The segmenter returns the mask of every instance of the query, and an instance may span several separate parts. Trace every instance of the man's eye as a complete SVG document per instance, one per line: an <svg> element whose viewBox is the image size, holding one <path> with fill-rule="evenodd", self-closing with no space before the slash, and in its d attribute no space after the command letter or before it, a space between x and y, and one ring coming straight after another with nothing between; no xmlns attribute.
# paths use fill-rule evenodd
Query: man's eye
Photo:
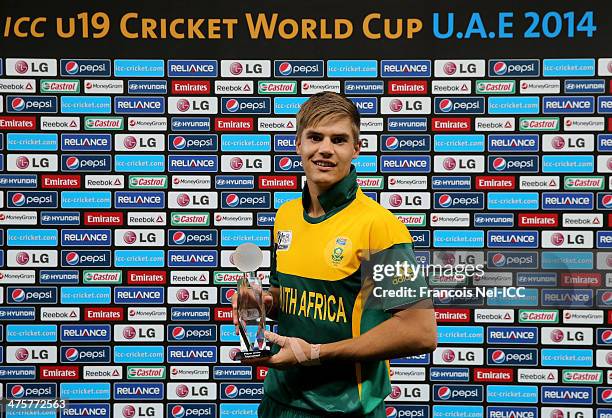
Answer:
<svg viewBox="0 0 612 418"><path fill-rule="evenodd" d="M320 141L321 139L321 137L316 135L310 135L309 138L314 141Z"/></svg>
<svg viewBox="0 0 612 418"><path fill-rule="evenodd" d="M336 137L332 139L332 142L335 144L341 144L346 142L346 138L342 137Z"/></svg>

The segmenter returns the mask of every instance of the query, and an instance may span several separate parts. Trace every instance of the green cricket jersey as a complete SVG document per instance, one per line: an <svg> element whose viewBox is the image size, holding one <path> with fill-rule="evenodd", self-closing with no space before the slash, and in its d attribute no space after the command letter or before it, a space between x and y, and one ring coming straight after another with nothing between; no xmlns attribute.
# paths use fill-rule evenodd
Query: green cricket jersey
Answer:
<svg viewBox="0 0 612 418"><path fill-rule="evenodd" d="M362 286L362 250L380 251L376 257L390 262L399 258L416 264L411 237L406 227L389 211L365 195L357 185L355 170L353 166L350 174L318 198L326 213L321 217L312 219L306 212L310 198L306 187L302 197L285 203L277 212L274 228L276 258L270 281L271 286L279 287L278 334L301 338L311 343L327 343L357 337L391 317L391 309L405 306L425 298L420 296L380 299L373 298L371 288ZM306 367L298 366L285 370L269 369L264 385L265 394L281 404L314 412L369 413L377 407L391 391L388 361L365 361L361 362L325 362L322 366ZM384 281L383 285L388 288L427 286L421 273L414 281L401 280L401 276ZM273 352L277 352L279 347L274 345Z"/></svg>

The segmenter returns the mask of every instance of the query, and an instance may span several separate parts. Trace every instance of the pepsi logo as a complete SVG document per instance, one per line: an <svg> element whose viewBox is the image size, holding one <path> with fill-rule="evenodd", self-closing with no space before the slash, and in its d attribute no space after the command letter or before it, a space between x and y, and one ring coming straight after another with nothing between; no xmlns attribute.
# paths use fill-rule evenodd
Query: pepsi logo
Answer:
<svg viewBox="0 0 612 418"><path fill-rule="evenodd" d="M129 339L133 339L136 335L136 331L134 327L130 326L129 326L125 328L124 327L123 334L122 332L124 338Z"/></svg>
<svg viewBox="0 0 612 418"><path fill-rule="evenodd" d="M455 353L453 350L447 349L442 352L442 360L445 362L449 363L454 361L456 357Z"/></svg>
<svg viewBox="0 0 612 418"><path fill-rule="evenodd" d="M457 65L455 63L451 62L448 62L444 64L443 69L444 73L448 75L452 75L456 73L457 69Z"/></svg>
<svg viewBox="0 0 612 418"><path fill-rule="evenodd" d="M281 170L285 170L285 171L290 169L292 165L292 161L291 158L287 157L282 157L279 162L279 166Z"/></svg>
<svg viewBox="0 0 612 418"><path fill-rule="evenodd" d="M20 60L15 63L15 71L20 74L24 74L28 71L29 67L28 63L26 61Z"/></svg>
<svg viewBox="0 0 612 418"><path fill-rule="evenodd" d="M225 106L227 111L230 112L236 112L239 108L239 102L235 99L230 99L226 102Z"/></svg>
<svg viewBox="0 0 612 418"><path fill-rule="evenodd" d="M190 199L189 195L185 193L182 193L177 196L177 202L179 206L187 206L190 202L191 199Z"/></svg>
<svg viewBox="0 0 612 418"><path fill-rule="evenodd" d="M284 76L290 75L292 72L292 67L290 63L288 62L283 62L279 65L278 69L279 73Z"/></svg>
<svg viewBox="0 0 612 418"><path fill-rule="evenodd" d="M445 112L449 112L452 110L453 106L453 102L449 99L442 99L439 104L440 111Z"/></svg>
<svg viewBox="0 0 612 418"><path fill-rule="evenodd" d="M79 256L78 253L74 252L69 252L66 257L66 263L73 266L78 264L79 260Z"/></svg>
<svg viewBox="0 0 612 418"><path fill-rule="evenodd" d="M20 348L16 350L15 354L15 358L19 361L24 361L28 359L29 357L29 351L25 348Z"/></svg>
<svg viewBox="0 0 612 418"><path fill-rule="evenodd" d="M447 400L451 398L451 395L452 393L450 388L446 386L441 386L443 387L438 388L437 394L440 399Z"/></svg>
<svg viewBox="0 0 612 418"><path fill-rule="evenodd" d="M607 194L602 197L602 206L605 208L612 208L612 194Z"/></svg>
<svg viewBox="0 0 612 418"><path fill-rule="evenodd" d="M171 410L172 417L175 418L184 418L186 413L186 411L184 407L180 405L175 405Z"/></svg>
<svg viewBox="0 0 612 418"><path fill-rule="evenodd" d="M612 330L604 330L601 335L601 340L602 338L603 343L608 344L612 344Z"/></svg>
<svg viewBox="0 0 612 418"><path fill-rule="evenodd" d="M19 156L16 161L16 164L19 169L24 169L28 167L30 163L28 157L24 156Z"/></svg>
<svg viewBox="0 0 612 418"><path fill-rule="evenodd" d="M393 207L398 207L402 204L403 200L400 194L393 194L389 196L389 204Z"/></svg>
<svg viewBox="0 0 612 418"><path fill-rule="evenodd" d="M559 246L563 244L565 239L564 238L563 234L561 233L556 232L551 235L551 243L556 246Z"/></svg>
<svg viewBox="0 0 612 418"><path fill-rule="evenodd" d="M550 333L550 337L553 342L559 342L563 341L564 337L564 333L562 330L558 329L553 329Z"/></svg>
<svg viewBox="0 0 612 418"><path fill-rule="evenodd" d="M122 408L122 414L124 417L125 418L132 418L135 416L136 412L136 410L134 406L130 405L126 405L126 406Z"/></svg>
<svg viewBox="0 0 612 418"><path fill-rule="evenodd" d="M226 195L226 204L231 207L236 207L239 203L239 197L237 194L233 193Z"/></svg>
<svg viewBox="0 0 612 418"><path fill-rule="evenodd" d="M175 391L176 395L182 398L186 397L189 393L189 389L186 385L182 384L180 384L176 387Z"/></svg>
<svg viewBox="0 0 612 418"><path fill-rule="evenodd" d="M178 136L173 139L173 144L174 148L179 149L184 149L186 146L187 141L186 140L183 136Z"/></svg>
<svg viewBox="0 0 612 418"><path fill-rule="evenodd" d="M11 199L14 206L22 206L25 204L26 200L26 198L24 194L22 193L14 193Z"/></svg>
<svg viewBox="0 0 612 418"><path fill-rule="evenodd" d="M500 253L493 254L492 261L495 267L501 267L505 265L506 263L506 259L505 255Z"/></svg>
<svg viewBox="0 0 612 418"><path fill-rule="evenodd" d="M177 110L181 112L185 112L189 110L190 108L190 104L188 100L184 99L179 99L176 104L177 108Z"/></svg>
<svg viewBox="0 0 612 418"><path fill-rule="evenodd" d="M443 165L444 169L448 170L452 170L456 168L457 164L455 159L451 157L448 157L443 160Z"/></svg>
<svg viewBox="0 0 612 418"><path fill-rule="evenodd" d="M612 291L606 291L602 293L601 299L603 304L608 305L612 305Z"/></svg>
<svg viewBox="0 0 612 418"><path fill-rule="evenodd" d="M25 105L25 101L23 98L17 97L18 98L13 98L11 101L11 107L12 107L14 111L21 111L25 109L26 103Z"/></svg>
<svg viewBox="0 0 612 418"><path fill-rule="evenodd" d="M79 69L78 63L74 61L68 61L65 66L65 70L67 73L72 75L78 73Z"/></svg>
<svg viewBox="0 0 612 418"><path fill-rule="evenodd" d="M387 418L397 418L398 413L396 408L391 406L390 407L386 407L385 411L386 415Z"/></svg>
<svg viewBox="0 0 612 418"><path fill-rule="evenodd" d="M30 258L29 254L26 252L19 252L16 257L16 260L18 264L23 265L27 264L29 262Z"/></svg>
<svg viewBox="0 0 612 418"><path fill-rule="evenodd" d="M179 301L184 302L188 300L189 300L189 291L186 289L180 289L176 291L176 296Z"/></svg>
<svg viewBox="0 0 612 418"><path fill-rule="evenodd" d="M13 398L22 398L25 394L25 388L21 385L16 385L11 388L11 394Z"/></svg>
<svg viewBox="0 0 612 418"><path fill-rule="evenodd" d="M452 204L452 198L450 195L446 194L443 194L439 196L438 201L439 206L446 208L450 207Z"/></svg>
<svg viewBox="0 0 612 418"><path fill-rule="evenodd" d="M177 340L181 340L185 337L186 333L184 328L179 326L176 326L172 331L172 337Z"/></svg>
<svg viewBox="0 0 612 418"><path fill-rule="evenodd" d="M244 163L243 162L241 158L237 157L233 157L230 161L230 167L235 170L238 170L242 168Z"/></svg>
<svg viewBox="0 0 612 418"><path fill-rule="evenodd" d="M22 289L14 289L11 294L11 296L15 303L16 302L22 302L25 300L26 296L26 292Z"/></svg>
<svg viewBox="0 0 612 418"><path fill-rule="evenodd" d="M68 348L65 353L65 356L67 360L72 362L77 360L79 356L79 352L76 348L72 347L70 348Z"/></svg>
<svg viewBox="0 0 612 418"><path fill-rule="evenodd" d="M492 361L495 363L499 364L504 362L506 357L505 352L501 350L495 350L492 355Z"/></svg>
<svg viewBox="0 0 612 418"><path fill-rule="evenodd" d="M393 136L389 137L385 140L385 145L388 149L393 150L397 149L399 145L399 141L397 137Z"/></svg>
<svg viewBox="0 0 612 418"><path fill-rule="evenodd" d="M604 389L601 393L601 398L604 403L612 403L612 389Z"/></svg>
<svg viewBox="0 0 612 418"><path fill-rule="evenodd" d="M127 244L132 244L136 242L137 236L135 232L131 231L126 231L123 236L123 241Z"/></svg>
<svg viewBox="0 0 612 418"><path fill-rule="evenodd" d="M181 231L178 231L174 233L172 237L173 241L177 244L182 244L186 242L186 235L185 233Z"/></svg>
<svg viewBox="0 0 612 418"><path fill-rule="evenodd" d="M233 75L240 75L242 72L243 71L243 67L241 63L237 62L233 62L230 66L230 73Z"/></svg>
<svg viewBox="0 0 612 418"><path fill-rule="evenodd" d="M123 141L124 145L127 149L131 149L135 148L137 144L137 140L134 136L130 135L128 136L126 136Z"/></svg>
<svg viewBox="0 0 612 418"><path fill-rule="evenodd" d="M398 112L402 110L403 109L403 105L401 100L397 99L394 99L389 102L389 107L392 112Z"/></svg>
<svg viewBox="0 0 612 418"><path fill-rule="evenodd" d="M74 156L71 156L66 159L66 165L68 169L73 170L77 169L79 166L80 162L78 158Z"/></svg>
<svg viewBox="0 0 612 418"><path fill-rule="evenodd" d="M508 68L505 62L499 61L500 62L496 62L493 66L493 70L496 75L503 75L507 73Z"/></svg>
<svg viewBox="0 0 612 418"><path fill-rule="evenodd" d="M231 384L226 386L224 391L226 396L229 398L235 398L238 394L238 390L237 386Z"/></svg>
<svg viewBox="0 0 612 418"><path fill-rule="evenodd" d="M506 161L504 158L500 157L499 158L495 158L493 162L493 166L494 170L499 171L501 171L505 169L507 165Z"/></svg>

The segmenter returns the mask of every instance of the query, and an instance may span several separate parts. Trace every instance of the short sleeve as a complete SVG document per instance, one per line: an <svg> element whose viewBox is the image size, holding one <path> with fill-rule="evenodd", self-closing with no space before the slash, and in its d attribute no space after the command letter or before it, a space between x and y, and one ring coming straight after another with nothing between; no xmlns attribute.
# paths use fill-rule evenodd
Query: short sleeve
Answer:
<svg viewBox="0 0 612 418"><path fill-rule="evenodd" d="M380 212L372 222L370 230L370 259L367 264L366 274L371 277L374 286L370 295L375 306L385 311L406 308L420 300L428 298L428 289L425 271L426 266L418 264L413 247L413 240L406 226L389 211L385 210Z"/></svg>
<svg viewBox="0 0 612 418"><path fill-rule="evenodd" d="M411 243L400 243L392 246L373 255L370 261L370 266L374 285L372 295L377 301L376 305L385 311L408 308L415 303L429 297L427 282L425 278L425 266L418 263Z"/></svg>

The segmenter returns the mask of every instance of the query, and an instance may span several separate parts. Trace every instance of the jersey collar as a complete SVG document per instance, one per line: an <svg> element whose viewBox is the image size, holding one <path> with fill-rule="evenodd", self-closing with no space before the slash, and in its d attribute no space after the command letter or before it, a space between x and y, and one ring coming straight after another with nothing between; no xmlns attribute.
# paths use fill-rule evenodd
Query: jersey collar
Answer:
<svg viewBox="0 0 612 418"><path fill-rule="evenodd" d="M312 217L307 214L307 209L311 204L307 181L304 187L302 194L303 213L304 219L310 223L319 223L330 217L348 205L355 199L358 188L356 170L355 166L351 164L351 168L348 175L331 187L330 189L318 196L318 200L326 214L319 217Z"/></svg>

